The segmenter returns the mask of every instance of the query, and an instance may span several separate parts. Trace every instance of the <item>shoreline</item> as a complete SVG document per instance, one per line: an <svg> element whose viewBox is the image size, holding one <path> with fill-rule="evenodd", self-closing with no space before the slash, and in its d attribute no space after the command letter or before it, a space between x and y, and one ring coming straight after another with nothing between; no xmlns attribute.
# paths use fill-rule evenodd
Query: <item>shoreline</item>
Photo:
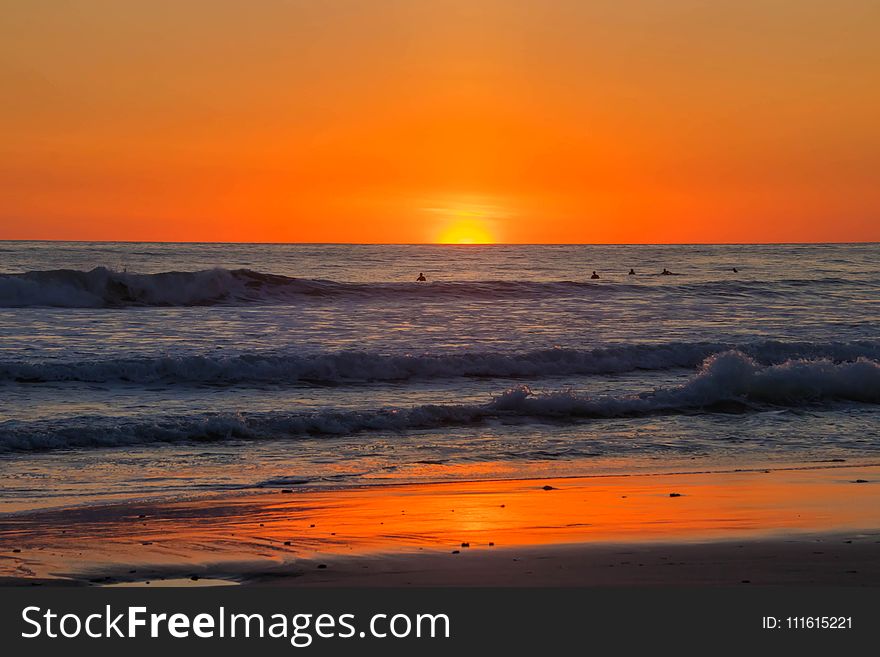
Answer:
<svg viewBox="0 0 880 657"><path fill-rule="evenodd" d="M330 490L302 489L173 501L116 504L16 513L0 517L0 584L131 584L177 580L186 585L229 582L304 586L587 585L793 583L880 586L880 466L828 463L772 470L754 469L705 473L650 473L577 477L379 485Z"/></svg>
<svg viewBox="0 0 880 657"><path fill-rule="evenodd" d="M19 501L5 501L7 509L3 509L4 502L0 501L0 523L5 519L34 514L86 509L99 509L105 507L146 506L264 495L283 490L290 490L296 493L328 493L369 489L392 489L397 487L472 484L491 482L503 483L554 480L561 481L618 478L737 474L846 469L855 467L880 468L880 462L875 457L833 458L812 461L757 461L743 467L732 467L719 463L717 467L656 469L647 468L622 471L612 469L586 473L566 474L559 472L545 476L531 475L471 476L440 478L367 480L320 485L310 481L291 483L280 482L274 485L255 485L212 490L208 489L190 493L167 493L130 495L121 493L84 502L72 502L80 496L60 497L57 504L26 507ZM595 461L584 459L592 465Z"/></svg>

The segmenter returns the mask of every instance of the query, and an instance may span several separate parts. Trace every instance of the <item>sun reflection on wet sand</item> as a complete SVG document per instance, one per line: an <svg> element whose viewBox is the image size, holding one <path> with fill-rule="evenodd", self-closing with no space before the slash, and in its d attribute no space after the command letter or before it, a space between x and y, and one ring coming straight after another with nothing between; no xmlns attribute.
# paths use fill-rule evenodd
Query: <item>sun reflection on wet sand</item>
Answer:
<svg viewBox="0 0 880 657"><path fill-rule="evenodd" d="M880 466L851 466L767 471L503 481L486 481L367 487L328 491L292 491L147 505L112 506L38 512L0 518L0 576L16 577L85 572L101 563L104 570L131 564L189 568L206 563L261 562L274 566L320 555L402 553L423 549L482 548L587 543L649 543L730 540L877 528L880 523Z"/></svg>

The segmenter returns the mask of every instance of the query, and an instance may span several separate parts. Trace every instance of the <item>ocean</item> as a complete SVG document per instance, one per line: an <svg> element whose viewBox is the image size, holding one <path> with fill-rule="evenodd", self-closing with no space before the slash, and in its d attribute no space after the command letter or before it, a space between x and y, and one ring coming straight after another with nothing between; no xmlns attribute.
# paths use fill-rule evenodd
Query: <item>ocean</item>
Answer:
<svg viewBox="0 0 880 657"><path fill-rule="evenodd" d="M880 244L597 246L300 245L0 242L0 511L261 490L493 478L737 470L880 461Z"/></svg>

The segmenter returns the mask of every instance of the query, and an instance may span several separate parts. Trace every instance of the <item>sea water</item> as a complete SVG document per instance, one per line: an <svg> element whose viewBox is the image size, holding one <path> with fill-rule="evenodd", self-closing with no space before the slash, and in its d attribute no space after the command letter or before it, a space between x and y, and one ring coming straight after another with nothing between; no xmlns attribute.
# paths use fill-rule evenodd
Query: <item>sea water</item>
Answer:
<svg viewBox="0 0 880 657"><path fill-rule="evenodd" d="M0 242L0 510L284 487L332 486L459 479L786 467L880 460L880 244L805 245L521 246L290 245Z"/></svg>

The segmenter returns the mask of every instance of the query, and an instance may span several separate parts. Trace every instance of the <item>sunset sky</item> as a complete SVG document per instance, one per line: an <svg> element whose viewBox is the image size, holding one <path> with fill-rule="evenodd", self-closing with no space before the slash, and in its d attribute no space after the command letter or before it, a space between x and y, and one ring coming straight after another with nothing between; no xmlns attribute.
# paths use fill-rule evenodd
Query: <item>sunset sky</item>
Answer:
<svg viewBox="0 0 880 657"><path fill-rule="evenodd" d="M875 0L326 0L0 0L0 239L364 242L736 242L880 240L880 4Z"/></svg>

